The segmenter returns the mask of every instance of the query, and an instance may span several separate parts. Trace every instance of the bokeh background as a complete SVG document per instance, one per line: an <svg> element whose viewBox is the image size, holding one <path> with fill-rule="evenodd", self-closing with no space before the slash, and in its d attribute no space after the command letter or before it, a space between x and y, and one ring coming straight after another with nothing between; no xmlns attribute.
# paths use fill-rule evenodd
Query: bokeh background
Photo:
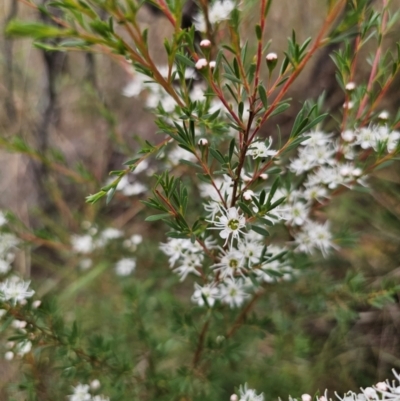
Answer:
<svg viewBox="0 0 400 401"><path fill-rule="evenodd" d="M192 283L182 286L170 278L165 258L158 252L158 242L164 239L161 225L144 223L142 196L128 197L119 194L110 206L85 204L85 196L98 190L106 182L109 170L120 169L123 162L132 156L144 140L157 141L157 129L150 113L144 110L141 99L124 97L122 93L133 73L128 64L101 54L48 52L32 47L32 41L5 37L4 28L11 19L41 20L36 11L15 0L1 0L0 10L0 208L10 210L23 222L25 237L31 242L18 253L15 270L38 281L38 293L43 295L56 291L61 295L66 319L77 317L88 321L86 330L103 329L101 316L122 304L115 289L118 284L111 274L101 277L78 271L76 259L68 254L69 233L80 233L81 221L90 221L143 235L144 241L138 252L140 262L135 278L137 284L158 286L161 297L175 297L187 303L191 293ZM242 383L244 376L255 387L272 397L334 389L340 392L358 388L389 377L392 368L400 369L400 317L399 294L384 292L386 283L400 283L400 163L396 163L377 172L370 178L371 194L352 193L335 200L326 211L335 228L346 233L352 246L345 245L327 260L315 259L317 269L309 269L294 283L272 288L266 299L259 303L254 319L264 321L265 332L239 353L230 381L232 388ZM288 95L293 98L292 107L265 127L263 135L274 135L278 123L284 136L287 132L304 99L315 98L326 90L326 107L335 115L345 100L335 78L335 70L329 54L341 45L335 45L319 52ZM293 28L301 41L315 34L322 23L326 2L319 0L282 0L273 4L267 26L266 37L273 40L270 49L281 56ZM144 8L140 14L142 27L148 27L151 50L158 64L164 63L162 39L172 33L167 20ZM16 382L21 374L18 363L0 361L0 399L7 399L6 388ZM396 81L380 107L394 116L400 107L400 80ZM257 18L257 1L248 1L245 8L246 27L254 25ZM356 82L369 76L368 62L360 62ZM391 48L399 38L399 29L395 27L384 45ZM60 251L50 244L54 234L66 247ZM165 310L152 325L162 324L171 316ZM251 318L240 336L252 335ZM251 39L253 34L244 28L243 36ZM174 169L184 176L186 168L181 166ZM400 7L400 1L392 1L393 11ZM177 368L178 361L171 361L172 368ZM373 47L362 54L366 58Z"/></svg>

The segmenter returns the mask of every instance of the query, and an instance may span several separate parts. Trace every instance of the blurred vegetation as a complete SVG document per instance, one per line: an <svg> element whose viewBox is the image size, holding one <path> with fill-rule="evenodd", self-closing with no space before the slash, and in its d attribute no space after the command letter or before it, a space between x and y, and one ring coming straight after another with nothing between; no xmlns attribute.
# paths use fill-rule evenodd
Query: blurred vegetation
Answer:
<svg viewBox="0 0 400 401"><path fill-rule="evenodd" d="M35 281L44 321L48 318L47 312L59 316L69 339L76 320L82 343L66 345L64 339L44 335L41 357L23 359L24 369L19 369L20 361L0 361L0 399L50 401L71 393L67 378L73 383L100 379L103 392L122 400L123 393L150 400L168 400L170 393L194 393L193 400L215 399L226 400L243 379L269 399L333 389L341 393L391 377L391 368L400 369L400 296L392 289L400 284L400 161L375 173L370 179L371 193L349 193L335 200L327 211L334 228L345 228L342 247L327 259L315 257L313 269L299 256L296 262L303 272L294 282L270 285L250 313L241 320L236 311L213 310L201 364L209 368L206 378L202 369L189 369L205 317L203 311L189 302L194 282L190 280L178 286L178 279L170 274L166 258L159 250L159 242L165 240L160 222L144 223L146 213L140 197L127 197L119 193L109 206L85 204L85 196L96 191L106 180L109 171L120 167L145 140L154 140L157 129L150 114L144 111L140 100L123 97L120 93L131 76L114 60L98 54L50 53L31 47L31 40L16 40L3 34L1 39L0 70L0 163L1 209L9 209L11 226L26 243L17 254L15 269ZM302 40L316 32L322 7L320 0L282 1L272 11L266 35L273 38L272 51L282 49L293 27ZM303 99L317 96L325 89L332 108L343 103L329 57L322 50L290 95L295 99L294 106L272 124L281 124L284 136ZM80 258L70 252L70 233L81 233L84 220L101 228L112 227L123 230L126 238L133 234L141 234L145 239L134 253L113 242L94 256L93 266L87 271L79 268ZM161 38L170 33L167 21L147 10L142 12L142 25L150 27L151 51L155 56L160 52ZM0 4L1 32L11 18L40 20L34 11L14 0L5 0ZM52 351L52 341L59 342L59 353L69 353L71 345L90 354L76 360L75 368L59 367L57 356ZM112 267L122 255L137 257L137 268L133 277L116 277ZM384 99L383 107L394 115L400 105L399 83ZM186 180L185 165L174 168ZM121 377L132 377L130 386L123 381ZM117 352L122 350L124 359L117 358ZM105 374L110 363L112 375ZM6 351L6 340L3 336L2 347ZM249 13L249 25L254 17Z"/></svg>

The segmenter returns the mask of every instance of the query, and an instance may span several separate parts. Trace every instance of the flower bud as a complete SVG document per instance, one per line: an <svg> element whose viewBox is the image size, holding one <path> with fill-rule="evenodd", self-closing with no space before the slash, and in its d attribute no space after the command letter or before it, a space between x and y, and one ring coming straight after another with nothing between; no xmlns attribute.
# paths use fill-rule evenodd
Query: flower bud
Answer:
<svg viewBox="0 0 400 401"><path fill-rule="evenodd" d="M356 87L356 84L353 82L348 82L345 87L345 89L349 92L353 91Z"/></svg>
<svg viewBox="0 0 400 401"><path fill-rule="evenodd" d="M343 108L346 109L350 110L351 109L354 107L354 102L350 101L347 102L346 101L343 105Z"/></svg>
<svg viewBox="0 0 400 401"><path fill-rule="evenodd" d="M260 175L260 178L264 180L267 180L268 178L268 174L264 173Z"/></svg>
<svg viewBox="0 0 400 401"><path fill-rule="evenodd" d="M232 394L230 398L230 401L238 401L238 396L236 394Z"/></svg>
<svg viewBox="0 0 400 401"><path fill-rule="evenodd" d="M199 59L196 63L195 66L196 69L200 70L207 66L208 64L207 60L204 58Z"/></svg>
<svg viewBox="0 0 400 401"><path fill-rule="evenodd" d="M355 136L354 131L350 130L346 130L341 133L341 135L342 139L347 142L352 142L355 138Z"/></svg>
<svg viewBox="0 0 400 401"><path fill-rule="evenodd" d="M4 358L9 361L11 361L14 357L14 353L11 351L9 351L5 353Z"/></svg>
<svg viewBox="0 0 400 401"><path fill-rule="evenodd" d="M95 379L90 382L90 388L93 390L98 390L101 386L101 384L99 380L97 379Z"/></svg>
<svg viewBox="0 0 400 401"><path fill-rule="evenodd" d="M245 201L250 201L252 200L252 196L254 196L254 192L251 190L246 190L243 194L243 199L247 200Z"/></svg>
<svg viewBox="0 0 400 401"><path fill-rule="evenodd" d="M302 401L311 401L312 399L311 395L307 394L303 394L301 397Z"/></svg>
<svg viewBox="0 0 400 401"><path fill-rule="evenodd" d="M40 300L36 300L32 303L32 307L35 309L39 308L40 304L41 306L41 302Z"/></svg>
<svg viewBox="0 0 400 401"><path fill-rule="evenodd" d="M201 146L207 146L208 144L208 140L205 138L200 138L198 141L198 145Z"/></svg>
<svg viewBox="0 0 400 401"><path fill-rule="evenodd" d="M379 119L384 120L388 120L389 116L389 113L386 111L382 111L378 116Z"/></svg>
<svg viewBox="0 0 400 401"><path fill-rule="evenodd" d="M269 68L269 73L271 74L275 67L276 67L278 59L278 57L276 53L275 53L272 52L267 54L265 59L267 64L268 70Z"/></svg>
<svg viewBox="0 0 400 401"><path fill-rule="evenodd" d="M387 384L384 382L380 382L376 384L376 388L381 391L386 391L387 389Z"/></svg>
<svg viewBox="0 0 400 401"><path fill-rule="evenodd" d="M210 69L214 69L216 66L216 61L210 61L209 65Z"/></svg>
<svg viewBox="0 0 400 401"><path fill-rule="evenodd" d="M203 39L200 43L200 47L205 48L209 48L211 45L211 41L207 39Z"/></svg>

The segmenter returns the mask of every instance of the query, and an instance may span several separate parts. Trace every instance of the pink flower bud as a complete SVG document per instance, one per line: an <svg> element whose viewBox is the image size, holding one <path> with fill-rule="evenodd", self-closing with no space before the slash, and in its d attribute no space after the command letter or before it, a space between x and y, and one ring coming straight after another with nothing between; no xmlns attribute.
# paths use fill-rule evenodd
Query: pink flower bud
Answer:
<svg viewBox="0 0 400 401"><path fill-rule="evenodd" d="M208 64L207 60L204 58L199 59L196 63L195 66L196 69L200 70L207 66Z"/></svg>
<svg viewBox="0 0 400 401"><path fill-rule="evenodd" d="M203 48L209 48L211 45L211 41L207 39L205 39L200 42L200 46Z"/></svg>

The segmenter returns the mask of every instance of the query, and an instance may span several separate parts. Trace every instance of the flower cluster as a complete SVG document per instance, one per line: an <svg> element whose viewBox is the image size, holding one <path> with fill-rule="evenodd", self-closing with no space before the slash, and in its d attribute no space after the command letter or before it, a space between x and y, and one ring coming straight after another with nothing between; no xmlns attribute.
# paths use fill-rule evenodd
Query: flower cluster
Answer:
<svg viewBox="0 0 400 401"><path fill-rule="evenodd" d="M208 20L213 28L216 24L220 23L229 19L231 13L236 6L234 1L230 0L215 0L211 5L208 10ZM196 30L202 32L206 32L207 30L206 18L202 12L201 12L196 15L194 22Z"/></svg>
<svg viewBox="0 0 400 401"><path fill-rule="evenodd" d="M337 399L341 401L379 401L383 400L394 401L400 401L400 375L393 369L393 373L397 380L397 382L388 380L378 383L372 387L362 388L360 393L357 393L350 391L341 396L335 392ZM239 391L240 399L235 393L231 397L231 401L263 401L264 399L263 394L257 395L255 390L248 388L246 383L244 386L240 386ZM332 401L332 399L328 397L326 390L323 396L314 396L315 401ZM313 397L308 394L304 394L300 397L302 401L312 401ZM296 398L289 397L289 401L297 401Z"/></svg>
<svg viewBox="0 0 400 401"><path fill-rule="evenodd" d="M90 390L97 391L100 387L100 382L95 379L89 385L85 384L79 384L75 387L73 387L73 394L68 396L70 401L110 401L110 399L103 395L94 395L90 394Z"/></svg>
<svg viewBox="0 0 400 401"><path fill-rule="evenodd" d="M90 255L95 251L106 247L113 242L117 241L122 244L122 246L126 252L131 253L136 251L137 247L143 240L142 236L138 234L134 234L127 238L122 230L117 229L110 227L100 230L89 222L86 221L81 224L86 232L87 233L80 235L75 234L71 236L72 251L84 257L79 262L80 269L87 270L93 265L93 261ZM136 269L136 259L131 257L122 257L115 265L115 271L118 276L128 276Z"/></svg>
<svg viewBox="0 0 400 401"><path fill-rule="evenodd" d="M3 275L8 273L11 269L11 265L14 260L15 256L15 251L17 246L19 242L18 238L14 234L7 232L0 232L0 274ZM0 211L0 227L6 223L4 215Z"/></svg>

